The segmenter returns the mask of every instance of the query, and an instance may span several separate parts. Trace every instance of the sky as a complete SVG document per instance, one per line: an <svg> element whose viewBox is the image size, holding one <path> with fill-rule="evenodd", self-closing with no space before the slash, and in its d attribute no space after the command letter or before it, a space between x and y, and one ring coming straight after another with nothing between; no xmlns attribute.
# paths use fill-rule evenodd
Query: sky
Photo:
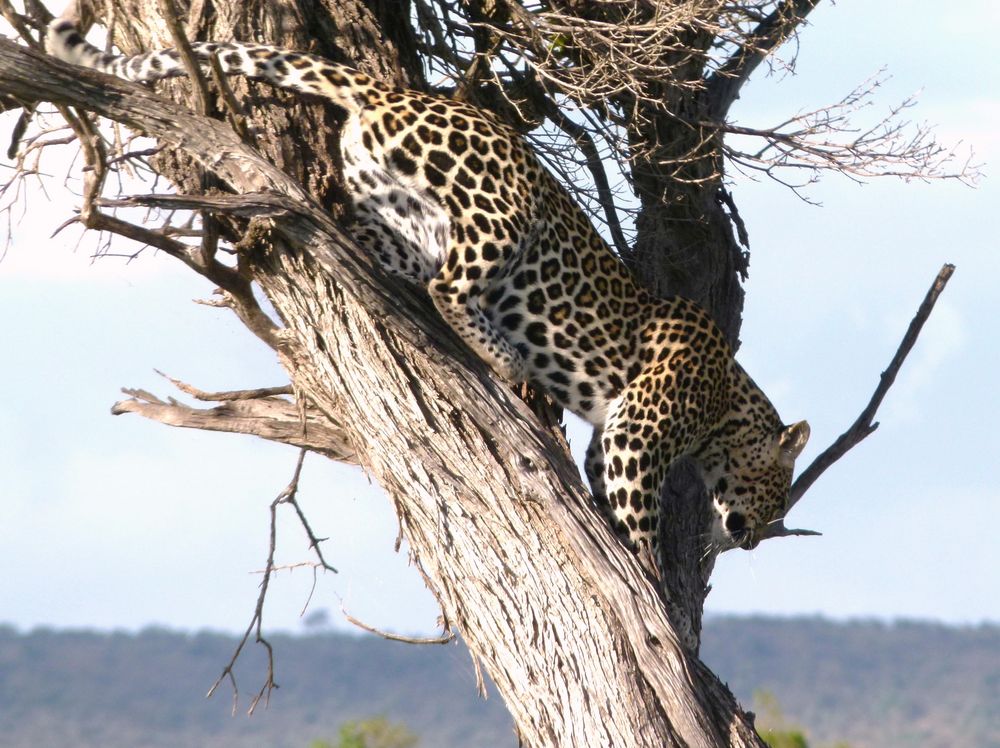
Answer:
<svg viewBox="0 0 1000 748"><path fill-rule="evenodd" d="M835 101L885 66L891 77L877 94L873 115L920 90L911 120L934 124L940 141L971 148L987 174L976 189L953 183L886 180L860 184L832 175L807 191L814 207L773 182L737 178L731 188L750 234L752 252L740 360L774 402L786 422L808 418L813 438L798 464L805 465L851 423L866 403L928 287L944 261L958 268L878 416L880 429L827 472L790 514L787 524L823 532L822 537L770 540L755 550L724 553L713 578L707 613L822 615L834 618L925 619L960 624L1000 621L1000 546L991 535L1000 495L994 474L1000 452L1000 401L995 390L1000 359L996 166L1000 158L1000 62L978 32L1000 22L1000 7L987 0L906 3L842 0L821 5L801 35L796 76L766 76L762 66L732 113L741 125L766 127L802 110ZM55 158L44 166L51 178L11 212L12 238L0 269L0 544L7 566L0 580L0 620L25 629L41 626L135 630L148 625L240 632L250 620L267 551L269 504L291 479L296 450L247 437L174 429L133 416L109 415L122 387L144 388L163 397L176 394L154 368L208 390L276 385L288 381L271 354L225 311L191 302L211 295L211 286L166 257L148 251L135 260L92 258L97 240L73 227L51 237L78 204L79 182L64 180L65 164ZM330 612L331 626L351 630L340 609L382 629L430 634L439 611L405 554L392 552L398 526L388 501L360 470L308 457L299 497L339 574L320 574L310 602L314 574L306 568L282 571L272 583L263 622L271 630L303 630L302 610ZM305 536L289 508L279 520L278 564L310 560ZM571 423L572 446L580 452L588 441L585 428ZM9 133L14 120L4 117L0 132Z"/></svg>

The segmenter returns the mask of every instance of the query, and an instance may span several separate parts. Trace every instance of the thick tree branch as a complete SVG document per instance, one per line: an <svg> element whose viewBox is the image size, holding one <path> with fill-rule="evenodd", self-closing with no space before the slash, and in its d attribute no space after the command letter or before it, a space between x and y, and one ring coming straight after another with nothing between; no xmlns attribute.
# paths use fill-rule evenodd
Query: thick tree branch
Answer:
<svg viewBox="0 0 1000 748"><path fill-rule="evenodd" d="M732 105L739 97L740 91L763 60L782 43L803 23L808 15L818 4L820 0L783 0L754 30L731 58L709 78L707 85L707 98L710 117L718 121L724 119Z"/></svg>
<svg viewBox="0 0 1000 748"><path fill-rule="evenodd" d="M250 398L251 393L218 393L218 397L198 399L217 399L225 402L213 408L192 408L171 398L165 401L145 391L136 389L122 389L131 398L113 404L111 411L113 415L133 413L170 426L250 435L316 452L336 461L357 465L357 454L349 436L344 429L313 408L305 408L304 414L297 404L279 397L257 395ZM175 382L182 389L187 391L187 387Z"/></svg>

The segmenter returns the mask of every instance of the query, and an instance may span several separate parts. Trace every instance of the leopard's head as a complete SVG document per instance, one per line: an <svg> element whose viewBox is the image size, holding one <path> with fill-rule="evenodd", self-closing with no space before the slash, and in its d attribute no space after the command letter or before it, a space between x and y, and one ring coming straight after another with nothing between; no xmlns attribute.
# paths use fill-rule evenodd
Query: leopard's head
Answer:
<svg viewBox="0 0 1000 748"><path fill-rule="evenodd" d="M808 422L800 422L775 429L754 429L749 427L729 435L724 448L717 452L714 459L703 465L703 474L712 504L712 540L721 547L739 547L749 550L759 544L766 527L785 516L795 461L806 445L810 432Z"/></svg>

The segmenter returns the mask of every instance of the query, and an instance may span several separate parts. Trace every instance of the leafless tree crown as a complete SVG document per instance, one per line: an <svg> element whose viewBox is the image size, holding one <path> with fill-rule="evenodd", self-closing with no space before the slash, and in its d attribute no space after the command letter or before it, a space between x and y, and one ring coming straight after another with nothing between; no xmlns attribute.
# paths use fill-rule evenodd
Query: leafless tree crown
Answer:
<svg viewBox="0 0 1000 748"><path fill-rule="evenodd" d="M866 118L883 78L864 81L838 101L816 110L793 113L782 121L763 125L734 124L727 116L743 85L766 58L771 66L793 71L796 53L775 50L798 33L818 0L773 0L733 3L720 0L522 3L505 0L413 0L430 77L455 85L461 95L501 99L510 117L529 129L545 122L531 137L552 168L574 185L582 182L574 173L586 168L597 189L577 191L604 220L622 256L629 256L626 227L638 200L671 198L650 188L650 174L674 184L723 184L725 159L745 172L770 176L809 198L801 189L831 170L858 179L887 175L905 178L975 180L979 169L954 149L938 142L929 128L908 122L904 117L914 100L907 99L880 116Z"/></svg>

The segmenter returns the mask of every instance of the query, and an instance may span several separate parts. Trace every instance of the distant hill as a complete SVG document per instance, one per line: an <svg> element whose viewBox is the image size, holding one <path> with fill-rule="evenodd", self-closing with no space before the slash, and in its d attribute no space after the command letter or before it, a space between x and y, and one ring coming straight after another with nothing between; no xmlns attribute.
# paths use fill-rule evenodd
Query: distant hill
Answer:
<svg viewBox="0 0 1000 748"><path fill-rule="evenodd" d="M789 722L805 728L814 745L845 741L853 748L1000 748L1000 626L954 627L927 623L903 622L888 624L873 622L835 623L821 619L719 618L705 625L703 659L748 707L756 689L774 694Z"/></svg>
<svg viewBox="0 0 1000 748"><path fill-rule="evenodd" d="M11 748L72 745L117 748L184 746L306 748L312 739L335 737L342 722L378 715L403 723L420 736L422 748L500 748L517 746L509 717L495 692L486 702L477 697L475 672L469 654L460 646L413 646L339 633L272 637L279 688L268 707L247 718L244 710L264 677L264 661L259 647L250 646L238 667L239 711L231 717L231 689L224 685L210 701L203 696L231 655L235 639L212 633L186 634L151 628L136 634L40 630L24 633L0 626L0 745ZM768 691L780 704L789 724L804 728L816 747L842 740L852 747L1000 748L1000 627L955 628L923 623L834 623L819 619L717 618L706 623L703 658L748 706L756 690Z"/></svg>

